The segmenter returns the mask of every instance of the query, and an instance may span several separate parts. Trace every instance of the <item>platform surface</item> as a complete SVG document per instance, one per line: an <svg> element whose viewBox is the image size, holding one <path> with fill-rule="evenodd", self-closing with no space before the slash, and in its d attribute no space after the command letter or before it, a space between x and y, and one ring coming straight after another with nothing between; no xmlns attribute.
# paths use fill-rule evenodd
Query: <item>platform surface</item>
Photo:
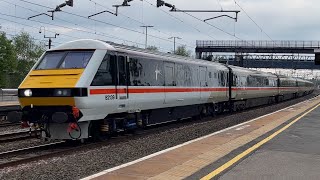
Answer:
<svg viewBox="0 0 320 180"><path fill-rule="evenodd" d="M311 112L282 133L264 145L253 154L247 158L223 175L221 177L222 180L239 179L247 180L248 179L289 179L291 180L296 179L298 180L303 179L316 180L320 179L320 107Z"/></svg>
<svg viewBox="0 0 320 180"><path fill-rule="evenodd" d="M284 109L218 132L206 136L162 151L123 165L109 169L83 179L178 179L199 179L204 177L227 162L239 153L253 145L261 138L290 122L311 108L314 107L320 103L320 96L312 99ZM320 125L320 119L318 124L314 125L318 115L320 118L320 107L295 124L296 129L289 129L291 133L284 132L260 148L252 155L242 161L237 165L223 171L220 179L274 179L278 177L282 177L292 169L301 167L300 169L294 173L288 179L296 174L301 180L304 170L314 171L307 176L311 178L318 172L320 173L320 156L316 156L320 151L320 139L315 137L308 140L304 140L320 131L315 131ZM308 166L300 165L296 162L310 163ZM304 148L305 145L314 146L311 148ZM270 171L279 176L269 176L274 174L265 171ZM275 166L283 166L283 170ZM292 139L293 141L286 140L286 138ZM286 141L286 145L281 142ZM278 144L273 144L273 142L278 142ZM270 165L266 163L276 163ZM308 121L306 118L313 119ZM315 167L318 163L319 167ZM306 134L302 135L305 131Z"/></svg>

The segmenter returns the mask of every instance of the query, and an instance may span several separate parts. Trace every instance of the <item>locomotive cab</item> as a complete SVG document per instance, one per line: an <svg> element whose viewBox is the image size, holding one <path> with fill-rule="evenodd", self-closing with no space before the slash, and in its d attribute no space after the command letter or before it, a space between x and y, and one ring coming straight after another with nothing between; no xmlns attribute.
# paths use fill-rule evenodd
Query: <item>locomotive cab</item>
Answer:
<svg viewBox="0 0 320 180"><path fill-rule="evenodd" d="M79 122L84 116L83 109L87 108L85 103L83 103L88 96L88 82L91 75L91 82L107 50L106 44L93 40L82 40L80 41L74 41L63 45L52 50L46 51L34 66L21 84L18 89L18 96L20 104L22 108L22 112L11 112L8 116L8 120L12 122L22 121L25 124L37 124L43 132L42 136L46 138L61 139L70 139L89 138L88 131L89 121Z"/></svg>

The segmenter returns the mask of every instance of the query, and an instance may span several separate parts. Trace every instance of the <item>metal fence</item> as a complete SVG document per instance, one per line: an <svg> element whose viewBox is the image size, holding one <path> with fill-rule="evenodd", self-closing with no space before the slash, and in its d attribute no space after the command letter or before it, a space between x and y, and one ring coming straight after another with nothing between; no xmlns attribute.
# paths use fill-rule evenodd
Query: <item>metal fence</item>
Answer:
<svg viewBox="0 0 320 180"><path fill-rule="evenodd" d="M224 40L214 40L216 41L208 40L197 40L196 42L196 46L200 48L203 47L244 47L265 48L292 48L303 48L301 49L308 48L312 48L317 49L315 48L320 48L320 41L244 41Z"/></svg>
<svg viewBox="0 0 320 180"><path fill-rule="evenodd" d="M18 90L16 89L1 89L0 87L0 101L16 101L19 99L17 98Z"/></svg>

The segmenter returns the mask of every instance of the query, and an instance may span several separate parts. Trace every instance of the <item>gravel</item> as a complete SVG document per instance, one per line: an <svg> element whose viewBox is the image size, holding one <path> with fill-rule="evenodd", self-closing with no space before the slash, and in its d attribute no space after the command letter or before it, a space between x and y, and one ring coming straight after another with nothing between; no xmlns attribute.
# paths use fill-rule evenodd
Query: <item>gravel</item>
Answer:
<svg viewBox="0 0 320 180"><path fill-rule="evenodd" d="M1 127L0 128L0 135L3 134L11 133L15 132L24 131L27 129L20 129L22 128L18 125L16 126Z"/></svg>
<svg viewBox="0 0 320 180"><path fill-rule="evenodd" d="M48 142L41 142L39 139L35 138L34 139L22 140L20 140L8 143L1 143L0 146L0 152L4 152L8 151L13 150L35 146L43 144L45 144Z"/></svg>
<svg viewBox="0 0 320 180"><path fill-rule="evenodd" d="M3 152L17 149L24 148L37 145L44 144L44 142L42 142L38 139L36 137L33 139L23 140L13 141L15 142L0 143L0 152ZM13 133L29 131L29 128L25 128L23 129L18 125L16 126L0 127L0 135Z"/></svg>
<svg viewBox="0 0 320 180"><path fill-rule="evenodd" d="M210 121L205 121L197 122L193 121L188 123L179 123L180 127L176 127L152 134L147 134L139 138L114 144L111 143L102 147L88 150L79 151L72 154L64 155L63 154L59 157L52 158L22 165L15 167L6 168L0 170L0 179L43 179L47 180L56 179L79 179L118 165L128 162L159 151L182 143L217 131L225 128L260 116L297 103L314 96L314 94L308 96L274 105L272 106L256 108L255 109L216 118Z"/></svg>

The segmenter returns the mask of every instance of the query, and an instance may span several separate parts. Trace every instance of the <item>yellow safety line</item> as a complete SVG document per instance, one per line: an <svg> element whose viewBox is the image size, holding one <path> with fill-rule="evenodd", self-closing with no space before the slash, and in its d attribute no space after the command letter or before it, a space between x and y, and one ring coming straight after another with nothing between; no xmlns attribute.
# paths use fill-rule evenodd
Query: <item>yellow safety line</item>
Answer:
<svg viewBox="0 0 320 180"><path fill-rule="evenodd" d="M261 146L272 139L279 134L288 128L299 120L306 115L315 109L320 106L320 103L314 107L297 118L285 126L268 137L264 139L258 143L253 146L249 148L245 151L235 157L229 161L213 171L207 175L200 179L203 180L208 180L213 178L237 162L241 159L249 154L254 151Z"/></svg>

